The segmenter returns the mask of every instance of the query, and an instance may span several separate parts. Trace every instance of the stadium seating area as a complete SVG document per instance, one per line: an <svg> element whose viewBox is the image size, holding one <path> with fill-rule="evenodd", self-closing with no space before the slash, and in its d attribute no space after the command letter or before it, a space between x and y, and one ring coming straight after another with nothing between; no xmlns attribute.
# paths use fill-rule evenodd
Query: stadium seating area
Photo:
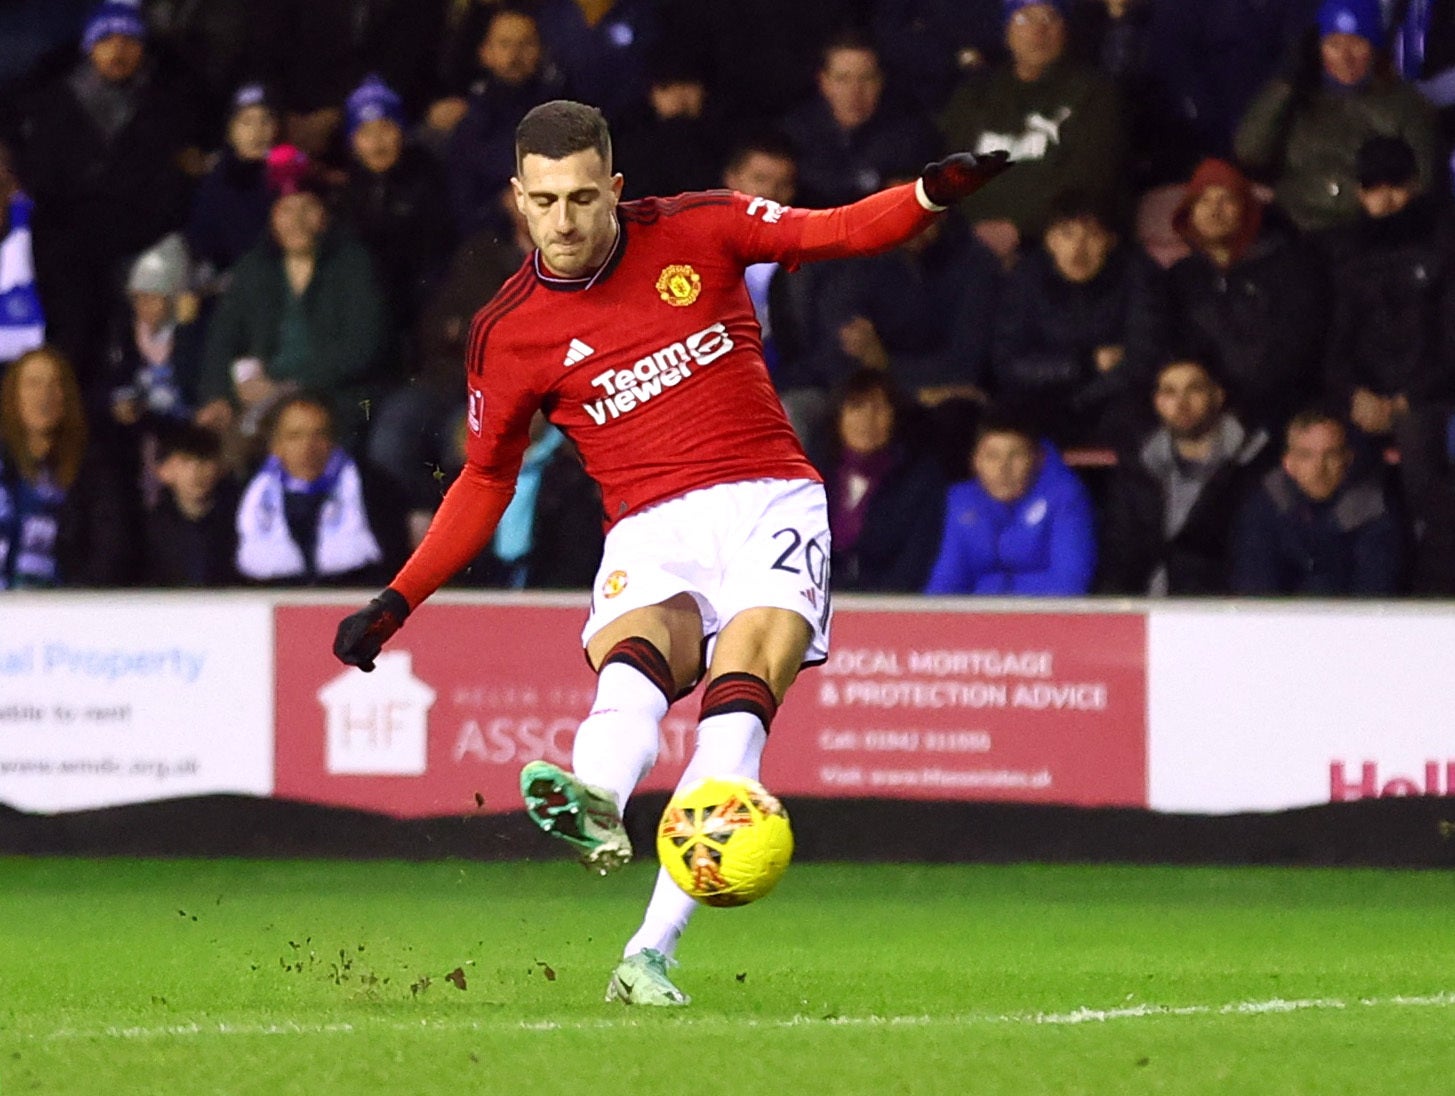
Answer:
<svg viewBox="0 0 1455 1096"><path fill-rule="evenodd" d="M0 547L0 588L361 585L388 582L460 467L468 321L531 249L510 196L514 126L534 104L566 96L606 111L628 199L724 186L803 206L841 205L908 178L947 150L1008 150L1018 167L888 256L748 272L774 383L831 492L836 586L853 591L1009 594L1451 596L1455 590L1455 3L1384 5L1372 0L812 0L790 5L720 0L17 0L0 13ZM542 419L527 454L520 503L459 583L498 588L588 588L600 550L599 501L567 442Z"/></svg>

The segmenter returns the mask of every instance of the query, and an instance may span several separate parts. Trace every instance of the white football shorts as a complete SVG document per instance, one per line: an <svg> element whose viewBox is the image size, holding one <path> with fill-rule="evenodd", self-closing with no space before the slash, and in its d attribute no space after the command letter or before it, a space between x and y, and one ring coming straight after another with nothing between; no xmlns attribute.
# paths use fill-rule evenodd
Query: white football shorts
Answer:
<svg viewBox="0 0 1455 1096"><path fill-rule="evenodd" d="M799 479L741 481L702 488L644 509L619 521L606 535L602 561L593 586L591 612L582 634L583 646L602 628L628 611L657 604L683 592L692 595L702 616L704 640L709 640L738 613L749 608L776 607L796 612L811 624L813 635L803 664L816 665L827 658L830 626L829 569L830 540L825 489L821 483Z"/></svg>

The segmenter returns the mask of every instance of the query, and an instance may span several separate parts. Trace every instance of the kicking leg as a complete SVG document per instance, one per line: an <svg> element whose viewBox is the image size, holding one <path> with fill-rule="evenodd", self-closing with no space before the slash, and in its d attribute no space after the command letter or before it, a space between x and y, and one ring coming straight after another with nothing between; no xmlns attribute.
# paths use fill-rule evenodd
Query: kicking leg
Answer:
<svg viewBox="0 0 1455 1096"><path fill-rule="evenodd" d="M694 680L698 671L701 625L694 600L685 595L623 615L591 639L587 655L599 669L597 690L590 714L577 730L570 773L547 761L532 761L521 770L521 788L529 816L544 830L577 846L588 866L603 874L625 865L632 853L622 822L622 811L635 785L654 763L657 755L660 721L680 689Z"/></svg>

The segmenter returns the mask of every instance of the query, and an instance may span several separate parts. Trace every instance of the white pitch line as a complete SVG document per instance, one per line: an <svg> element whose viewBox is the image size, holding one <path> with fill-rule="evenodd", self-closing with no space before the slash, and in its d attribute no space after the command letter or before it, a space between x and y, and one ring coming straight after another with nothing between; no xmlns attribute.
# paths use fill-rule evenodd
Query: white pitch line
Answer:
<svg viewBox="0 0 1455 1096"><path fill-rule="evenodd" d="M1430 995L1398 995L1389 997L1284 999L1178 1006L1143 1004L1107 1009L1080 1008L1066 1012L1030 1012L1013 1014L821 1016L799 1015L779 1020L667 1013L678 1026L728 1026L771 1029L810 1027L963 1027L997 1025L1066 1026L1151 1018L1281 1014L1308 1011L1333 1011L1378 1008L1455 1008L1455 992ZM154 1026L110 1026L92 1030L68 1028L26 1037L29 1041L180 1039L213 1036L361 1035L379 1031L477 1032L536 1031L543 1032L600 1030L639 1025L641 1020L624 1015L616 1019L513 1021L490 1022L423 1018L417 1021L369 1021L308 1024L289 1021L271 1024L215 1022Z"/></svg>

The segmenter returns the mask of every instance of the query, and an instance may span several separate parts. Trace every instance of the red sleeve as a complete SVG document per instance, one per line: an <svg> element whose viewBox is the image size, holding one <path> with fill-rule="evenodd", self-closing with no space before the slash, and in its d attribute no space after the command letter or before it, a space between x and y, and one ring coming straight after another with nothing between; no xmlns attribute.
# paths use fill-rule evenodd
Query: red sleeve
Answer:
<svg viewBox="0 0 1455 1096"><path fill-rule="evenodd" d="M735 249L744 263L776 261L792 269L802 262L867 255L885 251L916 235L938 214L920 201L917 183L908 183L881 191L846 206L822 210L806 210L781 206L766 199L737 194L729 232Z"/></svg>
<svg viewBox="0 0 1455 1096"><path fill-rule="evenodd" d="M529 422L540 402L528 365L506 348L487 355L487 341L498 320L521 299L524 286L534 286L533 277L507 297L511 283L474 318L467 355L467 415L466 460L462 472L446 494L423 540L391 585L414 608L469 563L488 544L515 491L515 484L529 437Z"/></svg>
<svg viewBox="0 0 1455 1096"><path fill-rule="evenodd" d="M405 598L411 610L472 561L489 542L500 519L514 494L514 487L503 487L471 464L467 464L460 475L448 490L421 543L390 585Z"/></svg>

